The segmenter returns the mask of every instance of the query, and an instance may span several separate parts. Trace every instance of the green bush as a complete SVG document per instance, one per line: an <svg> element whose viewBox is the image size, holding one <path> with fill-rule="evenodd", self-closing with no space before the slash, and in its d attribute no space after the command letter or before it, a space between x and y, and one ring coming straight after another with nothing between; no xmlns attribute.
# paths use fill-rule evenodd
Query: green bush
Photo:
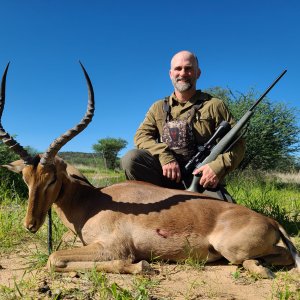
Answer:
<svg viewBox="0 0 300 300"><path fill-rule="evenodd" d="M4 194L8 197L13 198L15 193L17 193L19 197L24 198L27 194L27 187L22 178L19 174L14 173L3 168L0 168L0 176L1 180L0 185L0 202L3 201ZM19 159L19 158L16 154L9 150L7 146L0 142L0 165L4 165Z"/></svg>
<svg viewBox="0 0 300 300"><path fill-rule="evenodd" d="M117 156L119 152L127 146L128 142L125 140L121 138L116 138L106 137L108 138L100 139L99 138L98 143L93 145L93 148L95 152L100 154L103 155L103 156L105 160L106 166L108 169L112 169L119 168L118 162L118 158Z"/></svg>
<svg viewBox="0 0 300 300"><path fill-rule="evenodd" d="M295 235L299 234L300 224L300 211L299 184L294 184L279 182L273 177L268 176L268 174L255 170L248 170L243 172L239 171L234 172L227 177L227 186L228 190L237 202L237 203L245 206L257 212L270 217L276 220L291 234Z"/></svg>
<svg viewBox="0 0 300 300"><path fill-rule="evenodd" d="M299 109L287 106L285 101L275 103L264 97L262 102L257 106L255 112L247 126L247 130L245 134L246 148L246 154L239 168L244 169L251 167L252 169L267 170L290 171L299 167L299 163L297 163L297 154L300 149L300 127L297 121L298 119ZM208 89L209 93L223 100L229 108L236 121L240 120L242 116L246 113L259 97L259 95L255 90L251 90L244 94L219 87Z"/></svg>

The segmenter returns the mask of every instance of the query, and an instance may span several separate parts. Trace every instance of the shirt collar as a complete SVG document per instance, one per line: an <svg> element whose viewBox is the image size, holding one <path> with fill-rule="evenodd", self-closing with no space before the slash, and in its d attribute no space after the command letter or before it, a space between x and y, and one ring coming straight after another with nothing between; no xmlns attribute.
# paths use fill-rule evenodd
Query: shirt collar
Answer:
<svg viewBox="0 0 300 300"><path fill-rule="evenodd" d="M196 92L185 104L186 107L191 106L198 102L202 97L203 99L201 90L196 90ZM178 105L179 102L175 94L175 92L173 92L171 96L169 98L169 102L170 106L173 106Z"/></svg>

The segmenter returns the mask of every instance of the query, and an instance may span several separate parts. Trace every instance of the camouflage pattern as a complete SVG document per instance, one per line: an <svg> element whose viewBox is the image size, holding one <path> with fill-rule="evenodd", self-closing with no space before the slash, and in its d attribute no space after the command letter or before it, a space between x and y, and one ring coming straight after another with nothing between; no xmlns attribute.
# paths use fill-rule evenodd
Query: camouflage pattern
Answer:
<svg viewBox="0 0 300 300"><path fill-rule="evenodd" d="M194 144L194 139L191 125L189 124L188 124L187 120L173 120L164 124L163 129L161 140L168 145L171 150L185 149L189 148L191 144Z"/></svg>

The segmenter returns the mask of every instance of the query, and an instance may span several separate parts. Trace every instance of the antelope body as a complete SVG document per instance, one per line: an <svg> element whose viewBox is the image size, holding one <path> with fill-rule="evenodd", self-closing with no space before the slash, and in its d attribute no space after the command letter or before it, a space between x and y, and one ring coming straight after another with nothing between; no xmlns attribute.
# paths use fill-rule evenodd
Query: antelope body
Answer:
<svg viewBox="0 0 300 300"><path fill-rule="evenodd" d="M49 208L53 205L63 223L81 239L83 247L57 251L51 254L48 261L48 267L60 272L94 268L108 272L135 273L147 271L151 268L147 261L156 258L171 261L180 261L190 257L209 262L218 260L223 257L233 264L242 264L246 269L258 273L264 277L271 277L272 273L258 263L257 258L269 264L282 265L296 264L296 268L300 272L300 259L295 247L282 227L274 220L242 206L213 199L201 194L185 191L167 189L143 182L127 181L100 189L92 186L76 169L68 165L60 158L55 155L63 145L86 127L92 118L94 109L94 99L92 85L86 72L82 66L88 84L89 94L88 110L84 119L78 126L69 131L53 142L44 154L32 157L0 127L0 136L22 159L3 166L15 172L21 173L29 191L28 206L24 226L33 233L37 232L44 222ZM3 110L7 67L2 78L1 92L0 121ZM281 239L286 247L278 245Z"/></svg>

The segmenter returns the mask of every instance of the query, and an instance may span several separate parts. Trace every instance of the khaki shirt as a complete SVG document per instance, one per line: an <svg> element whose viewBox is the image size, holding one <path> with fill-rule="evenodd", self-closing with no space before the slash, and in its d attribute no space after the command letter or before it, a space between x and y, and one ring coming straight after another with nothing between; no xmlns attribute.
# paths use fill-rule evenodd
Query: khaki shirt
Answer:
<svg viewBox="0 0 300 300"><path fill-rule="evenodd" d="M171 115L173 119L182 119L186 117L188 112L194 104L202 99L203 105L196 113L193 122L193 130L194 136L198 145L204 145L212 136L216 129L223 120L229 122L232 127L235 123L231 114L225 105L224 102L198 90L194 96L187 103L182 103L178 102L174 92L169 98L169 104L171 108ZM134 140L135 144L138 149L144 149L149 151L153 156L157 156L162 166L174 160L175 159L167 144L158 141L162 133L162 129L165 122L166 114L163 109L163 104L164 100L159 100L152 105L148 111L144 120L139 127L135 135ZM228 173L237 167L244 157L245 149L245 143L241 138L232 148L229 152L219 155L216 160L208 164L220 179L221 179Z"/></svg>

